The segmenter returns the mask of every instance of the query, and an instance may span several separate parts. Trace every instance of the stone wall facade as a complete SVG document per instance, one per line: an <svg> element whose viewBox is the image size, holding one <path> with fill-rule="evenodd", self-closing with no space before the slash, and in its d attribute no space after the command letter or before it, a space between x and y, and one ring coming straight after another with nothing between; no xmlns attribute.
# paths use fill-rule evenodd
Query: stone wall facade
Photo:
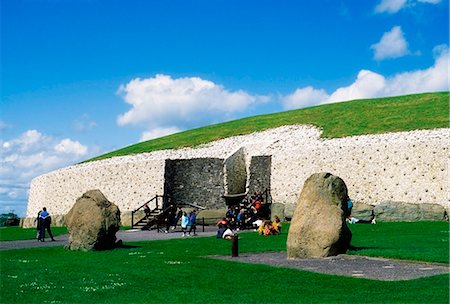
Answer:
<svg viewBox="0 0 450 304"><path fill-rule="evenodd" d="M165 168L165 183L164 194L173 197L176 202L185 203L191 203L205 207L209 209L221 209L225 205L223 197L224 191L223 159L215 158L199 158L197 159L187 159L167 160Z"/></svg>
<svg viewBox="0 0 450 304"><path fill-rule="evenodd" d="M334 139L320 139L320 129L308 126L287 126L247 135L228 138L194 148L158 151L131 156L117 157L64 168L35 178L31 184L26 220L23 226L33 226L32 221L41 207L46 206L53 215L65 215L79 197L88 190L98 189L125 214L141 205L156 195L169 194L179 195L200 205L205 202L209 208L224 208L224 201L216 198L224 194L232 194L244 188L244 180L246 191L265 191L254 186L258 179L263 186L268 184L272 201L277 207L284 206L285 216L291 215L304 182L311 174L325 171L341 177L348 186L349 194L354 201L374 205L390 202L404 202L414 204L439 204L448 210L450 203L450 193L448 169L450 138L450 129L425 130L349 137Z"/></svg>
<svg viewBox="0 0 450 304"><path fill-rule="evenodd" d="M260 156L253 156L251 159L249 176L248 191L249 195L257 192L259 193L267 190L267 193L263 196L267 203L272 203L270 192L271 194L271 168L272 168L270 155L264 155Z"/></svg>
<svg viewBox="0 0 450 304"><path fill-rule="evenodd" d="M248 176L247 171L245 152L245 149L242 147L228 157L226 159L224 163L225 175L226 182L225 183L225 193L230 194L240 194L246 192L247 176Z"/></svg>

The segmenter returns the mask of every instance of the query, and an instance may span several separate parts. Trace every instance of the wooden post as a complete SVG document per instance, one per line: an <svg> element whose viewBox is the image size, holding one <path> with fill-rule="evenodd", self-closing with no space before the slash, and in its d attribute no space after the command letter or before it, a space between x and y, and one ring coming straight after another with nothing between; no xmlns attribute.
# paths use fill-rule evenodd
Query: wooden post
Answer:
<svg viewBox="0 0 450 304"><path fill-rule="evenodd" d="M134 223L134 209L131 214L131 229L133 229Z"/></svg>
<svg viewBox="0 0 450 304"><path fill-rule="evenodd" d="M237 233L233 235L232 240L232 257L238 257L238 235Z"/></svg>

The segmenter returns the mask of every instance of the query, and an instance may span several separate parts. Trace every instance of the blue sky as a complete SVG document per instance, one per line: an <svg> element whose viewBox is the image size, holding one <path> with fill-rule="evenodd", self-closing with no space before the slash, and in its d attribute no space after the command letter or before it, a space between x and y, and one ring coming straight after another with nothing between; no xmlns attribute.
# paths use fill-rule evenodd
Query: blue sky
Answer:
<svg viewBox="0 0 450 304"><path fill-rule="evenodd" d="M319 1L221 1L65 0L1 0L1 67L0 158L0 213L13 210L23 216L26 209L27 193L31 179L39 175L130 144L178 131L242 117L352 99L399 95L411 93L448 90L449 1L429 0Z"/></svg>

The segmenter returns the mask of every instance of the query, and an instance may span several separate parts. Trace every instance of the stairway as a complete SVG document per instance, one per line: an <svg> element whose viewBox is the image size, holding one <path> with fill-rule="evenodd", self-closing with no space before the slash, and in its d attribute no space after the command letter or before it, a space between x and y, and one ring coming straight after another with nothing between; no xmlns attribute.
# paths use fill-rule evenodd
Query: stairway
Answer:
<svg viewBox="0 0 450 304"><path fill-rule="evenodd" d="M133 224L132 229L150 230L153 226L157 225L159 220L161 220L159 216L163 213L163 209L155 209L150 212L149 217L145 217Z"/></svg>

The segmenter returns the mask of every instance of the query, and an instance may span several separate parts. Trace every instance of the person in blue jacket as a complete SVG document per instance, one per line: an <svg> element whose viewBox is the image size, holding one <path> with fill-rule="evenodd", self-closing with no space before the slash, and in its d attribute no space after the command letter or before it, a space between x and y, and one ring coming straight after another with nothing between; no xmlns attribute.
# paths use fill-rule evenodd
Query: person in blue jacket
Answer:
<svg viewBox="0 0 450 304"><path fill-rule="evenodd" d="M45 231L46 229L52 241L56 241L55 240L52 234L50 224L51 226L51 217L49 213L47 211L45 206L39 216L40 228L40 232L38 240L42 242L46 241L45 240Z"/></svg>
<svg viewBox="0 0 450 304"><path fill-rule="evenodd" d="M197 235L196 232L196 209L194 209L190 212L189 217L189 222L188 226L190 227L188 233L189 237L190 236L192 231L194 236Z"/></svg>

